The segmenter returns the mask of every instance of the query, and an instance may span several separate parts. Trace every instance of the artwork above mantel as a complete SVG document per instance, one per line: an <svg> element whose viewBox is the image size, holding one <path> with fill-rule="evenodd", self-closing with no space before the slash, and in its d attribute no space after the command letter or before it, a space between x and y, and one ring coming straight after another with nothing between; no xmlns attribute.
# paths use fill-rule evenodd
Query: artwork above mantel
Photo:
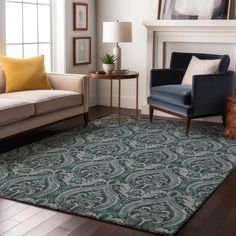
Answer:
<svg viewBox="0 0 236 236"><path fill-rule="evenodd" d="M192 20L190 19L199 20L204 20L211 19L215 20L222 19L230 19L231 5L233 6L234 1L230 0L176 0L159 0L159 11L158 9L159 14L158 19L170 19L174 20L179 19L185 20L183 19Z"/></svg>

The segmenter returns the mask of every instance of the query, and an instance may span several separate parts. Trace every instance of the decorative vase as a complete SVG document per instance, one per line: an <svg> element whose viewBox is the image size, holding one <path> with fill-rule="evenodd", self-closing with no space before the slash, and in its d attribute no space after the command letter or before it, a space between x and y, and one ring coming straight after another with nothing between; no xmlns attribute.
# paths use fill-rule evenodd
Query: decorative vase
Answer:
<svg viewBox="0 0 236 236"><path fill-rule="evenodd" d="M103 64L103 70L108 74L112 73L112 72L115 68L115 64Z"/></svg>

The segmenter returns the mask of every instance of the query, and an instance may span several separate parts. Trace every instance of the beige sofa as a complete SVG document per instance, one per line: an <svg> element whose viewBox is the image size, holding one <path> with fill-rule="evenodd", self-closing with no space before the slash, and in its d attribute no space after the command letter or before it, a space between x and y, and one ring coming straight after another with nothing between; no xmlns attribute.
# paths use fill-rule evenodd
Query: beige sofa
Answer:
<svg viewBox="0 0 236 236"><path fill-rule="evenodd" d="M34 90L6 93L5 92L5 78L3 69L0 67L0 139L8 137L28 130L36 128L68 118L83 114L86 122L87 122L88 112L88 77L84 75L73 74L47 74L50 83L53 89L51 90Z"/></svg>

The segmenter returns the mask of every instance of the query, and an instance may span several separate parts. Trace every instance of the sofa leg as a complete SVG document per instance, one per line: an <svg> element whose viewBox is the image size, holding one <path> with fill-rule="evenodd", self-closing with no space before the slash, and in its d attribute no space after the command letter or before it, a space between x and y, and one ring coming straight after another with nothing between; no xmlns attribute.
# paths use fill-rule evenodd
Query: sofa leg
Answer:
<svg viewBox="0 0 236 236"><path fill-rule="evenodd" d="M226 127L226 116L227 115L223 114L222 115L223 126Z"/></svg>
<svg viewBox="0 0 236 236"><path fill-rule="evenodd" d="M88 112L87 112L83 114L85 126L89 125L88 124Z"/></svg>
<svg viewBox="0 0 236 236"><path fill-rule="evenodd" d="M186 117L184 118L185 126L185 135L188 136L189 135L189 131L191 118L190 117Z"/></svg>
<svg viewBox="0 0 236 236"><path fill-rule="evenodd" d="M149 120L152 124L153 116L153 112L154 110L152 106L149 106Z"/></svg>

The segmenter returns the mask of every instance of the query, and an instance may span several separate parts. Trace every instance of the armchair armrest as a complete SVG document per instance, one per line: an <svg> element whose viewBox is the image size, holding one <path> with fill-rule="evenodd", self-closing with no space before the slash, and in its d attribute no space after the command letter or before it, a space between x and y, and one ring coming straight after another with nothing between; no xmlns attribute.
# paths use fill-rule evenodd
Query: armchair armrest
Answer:
<svg viewBox="0 0 236 236"><path fill-rule="evenodd" d="M72 91L79 93L83 95L83 99L84 107L85 112L88 112L89 96L89 92L88 79L89 79L86 75L76 74L59 74L47 73L48 79L53 89L57 90L61 90Z"/></svg>
<svg viewBox="0 0 236 236"><path fill-rule="evenodd" d="M231 71L226 72L228 73L222 74L198 75L193 76L192 93L192 102L193 112L195 116L205 114L224 114L225 112L226 98L234 93L234 87L235 73Z"/></svg>
<svg viewBox="0 0 236 236"><path fill-rule="evenodd" d="M164 85L173 84L181 84L182 80L184 76L185 72L184 70L172 69L152 69L150 79L151 77L151 83L150 85L151 87Z"/></svg>

